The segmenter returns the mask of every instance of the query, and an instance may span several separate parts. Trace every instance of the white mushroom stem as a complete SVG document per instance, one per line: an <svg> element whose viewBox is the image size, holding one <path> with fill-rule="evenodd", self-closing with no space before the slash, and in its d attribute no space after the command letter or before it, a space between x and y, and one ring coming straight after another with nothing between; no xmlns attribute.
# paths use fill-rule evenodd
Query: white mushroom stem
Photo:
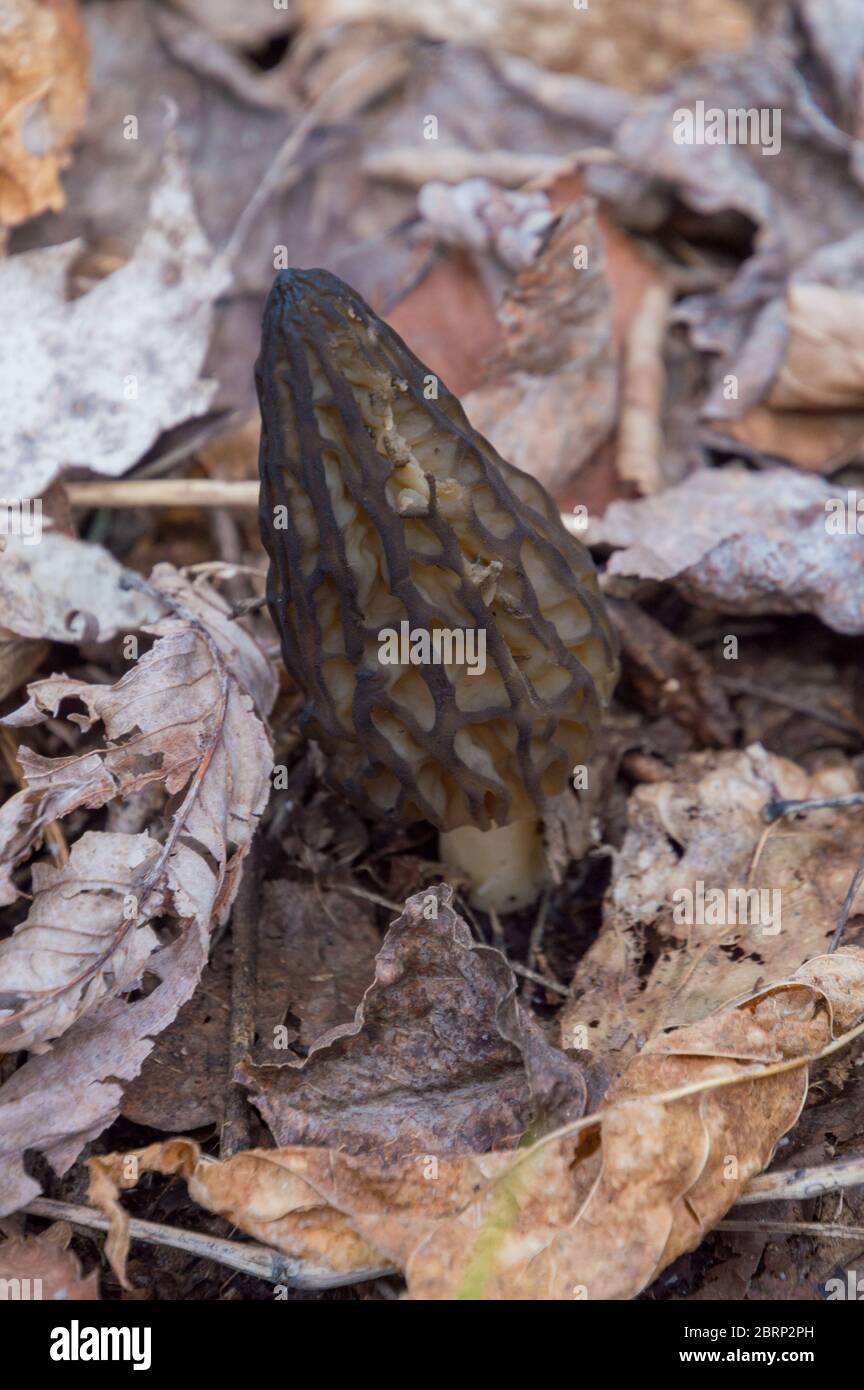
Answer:
<svg viewBox="0 0 864 1390"><path fill-rule="evenodd" d="M469 825L439 835L440 856L443 862L457 872L467 887L469 902L485 912L492 908L501 914L529 906L538 898L547 879L546 862L539 820L531 817L486 832Z"/></svg>

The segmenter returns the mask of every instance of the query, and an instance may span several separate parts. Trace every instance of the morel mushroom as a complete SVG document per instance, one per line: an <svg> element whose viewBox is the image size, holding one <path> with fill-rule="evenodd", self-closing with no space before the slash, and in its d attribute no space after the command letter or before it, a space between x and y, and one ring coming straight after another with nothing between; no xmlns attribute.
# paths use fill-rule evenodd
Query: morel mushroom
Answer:
<svg viewBox="0 0 864 1390"><path fill-rule="evenodd" d="M328 754L331 780L366 812L403 821L430 820L441 832L441 856L468 878L477 904L504 910L532 902L545 876L537 820L549 798L564 788L573 765L585 763L617 673L614 646L589 553L564 529L554 503L537 480L507 463L470 425L458 400L353 290L328 271L280 271L267 301L256 378L262 417L260 527L270 562L266 592L287 668L306 694L302 723Z"/></svg>

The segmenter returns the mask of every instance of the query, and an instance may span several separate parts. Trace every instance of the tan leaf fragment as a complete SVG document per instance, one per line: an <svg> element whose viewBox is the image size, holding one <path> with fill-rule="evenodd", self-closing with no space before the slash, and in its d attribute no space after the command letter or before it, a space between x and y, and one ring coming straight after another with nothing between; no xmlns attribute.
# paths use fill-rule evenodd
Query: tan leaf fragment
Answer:
<svg viewBox="0 0 864 1390"><path fill-rule="evenodd" d="M807 1062L860 1032L864 1003L864 951L850 948L809 961L791 977L693 1026L650 1042L629 1068L600 1111L552 1134L516 1154L463 1155L392 1162L318 1149L249 1150L221 1164L205 1159L192 1141L176 1139L131 1153L91 1158L91 1200L111 1217L108 1256L124 1280L129 1226L117 1197L148 1171L184 1174L192 1198L254 1237L318 1269L342 1276L384 1262L404 1270L414 1300L464 1299L589 1301L633 1298L676 1256L697 1246L754 1175L769 1163L778 1141L795 1123L807 1094Z"/></svg>
<svg viewBox="0 0 864 1390"><path fill-rule="evenodd" d="M864 952L851 948L832 957L820 957L801 968L791 980L777 983L733 1009L645 1045L599 1111L599 1131L570 1134L535 1146L469 1208L437 1227L408 1260L406 1273L413 1298L597 1300L633 1298L679 1255L697 1246L733 1203L750 1178L769 1164L778 1140L795 1124L807 1094L806 1064L741 1082L754 1063L780 1063L814 1057L858 1022L864 1012ZM692 1092L677 1099L661 1097L681 1090Z"/></svg>
<svg viewBox="0 0 864 1390"><path fill-rule="evenodd" d="M518 53L543 67L574 73L629 90L642 91L658 87L675 69L707 48L720 51L746 47L753 24L740 0L654 0L649 8L639 0L616 0L615 6L587 5L575 12L572 6L563 7L554 0L418 0L409 8L398 0L299 0L298 12L305 25L319 28L335 24L378 20L437 39Z"/></svg>
<svg viewBox="0 0 864 1390"><path fill-rule="evenodd" d="M827 285L794 283L789 286L786 305L789 339L785 358L766 398L767 405L780 410L833 410L860 409L864 404L864 294Z"/></svg>
<svg viewBox="0 0 864 1390"><path fill-rule="evenodd" d="M61 1035L83 1012L108 994L121 993L137 985L147 958L159 943L154 930L138 918L136 888L158 858L160 846L146 834L132 836L87 832L73 846L68 864L58 870L47 864L34 864L32 879L33 903L26 919L0 946L0 1046L5 1052L37 1047L43 1038Z"/></svg>
<svg viewBox="0 0 864 1390"><path fill-rule="evenodd" d="M85 119L89 48L77 0L0 0L0 225L15 226L47 210L57 211L66 205L59 174L70 163L70 148Z"/></svg>

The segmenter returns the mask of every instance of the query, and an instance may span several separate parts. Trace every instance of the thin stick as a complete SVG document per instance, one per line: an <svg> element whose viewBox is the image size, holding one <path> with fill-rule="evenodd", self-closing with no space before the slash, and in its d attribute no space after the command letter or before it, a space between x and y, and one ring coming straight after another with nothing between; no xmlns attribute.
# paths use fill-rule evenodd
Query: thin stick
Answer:
<svg viewBox="0 0 864 1390"><path fill-rule="evenodd" d="M335 881L323 885L328 891L336 893L345 893L365 900L394 912L400 917L404 911L404 905L399 904L392 900L358 886Z"/></svg>
<svg viewBox="0 0 864 1390"><path fill-rule="evenodd" d="M619 162L619 156L607 148L585 149L563 157L525 153L504 149L477 151L461 147L427 148L421 151L413 146L397 147L367 155L363 162L363 171L370 178L418 188L431 179L456 184L471 178L483 177L500 186L511 188L529 187L540 190L581 167Z"/></svg>
<svg viewBox="0 0 864 1390"><path fill-rule="evenodd" d="M232 1269L264 1279L274 1284L283 1283L306 1289L327 1289L373 1280L396 1272L392 1266L381 1266L349 1272L332 1272L284 1255L266 1246L250 1242L237 1242L131 1217L129 1224L129 1236L147 1243L186 1251L191 1257L208 1259ZM51 1220L62 1220L85 1229L108 1231L110 1219L91 1208L39 1197L22 1209L27 1214Z"/></svg>
<svg viewBox="0 0 864 1390"><path fill-rule="evenodd" d="M864 879L864 855L862 855L851 881L837 920L834 932L828 947L828 953L833 953L837 948L842 937L851 908Z"/></svg>
<svg viewBox="0 0 864 1390"><path fill-rule="evenodd" d="M798 800L792 799L784 800L780 799L767 802L763 808L763 818L770 823L785 816L813 810L864 805L864 791L841 796L805 799Z"/></svg>
<svg viewBox="0 0 864 1390"><path fill-rule="evenodd" d="M259 869L260 857L257 839L253 835L231 917L232 964L229 1038L228 1086L220 1138L220 1155L223 1160L250 1146L252 1141L247 1090L234 1081L237 1067L249 1058L255 1035L255 1013L257 978L257 923L260 911L259 896Z"/></svg>
<svg viewBox="0 0 864 1390"><path fill-rule="evenodd" d="M664 284L647 289L630 329L625 358L622 407L619 427L616 466L621 479L635 483L642 495L652 495L660 490L663 482L660 463L662 444L661 414L665 376L663 361L663 352L671 297Z"/></svg>
<svg viewBox="0 0 864 1390"><path fill-rule="evenodd" d="M827 1192L855 1186L864 1185L864 1157L855 1157L832 1164L805 1168L795 1168L776 1172L760 1174L752 1179L743 1193L738 1197L735 1206L746 1205L778 1199L786 1200L810 1198Z"/></svg>
<svg viewBox="0 0 864 1390"><path fill-rule="evenodd" d="M800 1234L825 1237L864 1240L864 1227L827 1224L816 1222L787 1222L768 1219L751 1221L728 1219L719 1222L714 1229L719 1229L754 1232L774 1232L780 1234Z"/></svg>
<svg viewBox="0 0 864 1390"><path fill-rule="evenodd" d="M557 981L505 957L509 967L515 974L564 997L568 997L570 990Z"/></svg>
<svg viewBox="0 0 864 1390"><path fill-rule="evenodd" d="M194 508L227 507L257 511L259 501L259 484L257 480L239 481L208 479L123 479L66 483L66 493L71 506L78 508L110 508L185 507ZM583 529L570 513L561 513L561 521L569 531L580 536Z"/></svg>
<svg viewBox="0 0 864 1390"><path fill-rule="evenodd" d="M235 481L212 479L164 479L147 480L125 479L70 483L65 487L72 507L98 508L185 507L228 507L256 509L258 505L259 485L257 481Z"/></svg>

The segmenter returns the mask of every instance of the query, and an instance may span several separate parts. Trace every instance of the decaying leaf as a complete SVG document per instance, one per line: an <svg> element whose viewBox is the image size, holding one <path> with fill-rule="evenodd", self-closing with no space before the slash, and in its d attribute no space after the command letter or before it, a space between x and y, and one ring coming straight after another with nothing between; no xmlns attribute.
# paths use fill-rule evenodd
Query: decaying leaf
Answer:
<svg viewBox="0 0 864 1390"><path fill-rule="evenodd" d="M785 1062L818 1056L836 1038L855 1029L864 1013L864 953L851 948L834 956L820 956L743 1003L648 1044L604 1102L597 1127L534 1145L463 1211L438 1225L408 1256L404 1269L413 1298L599 1300L632 1298L678 1256L697 1245L731 1205L751 1177L768 1165L779 1139L793 1126L807 1097L807 1065L782 1069Z"/></svg>
<svg viewBox="0 0 864 1390"><path fill-rule="evenodd" d="M73 847L68 864L58 869L44 863L33 866L33 902L25 922L0 947L0 1047L5 1051L36 1049L43 1039L60 1035L77 1018L107 995L123 993L138 983L147 959L159 943L153 928L139 914L140 884L150 887L159 858L160 845L145 834L136 837L87 831ZM153 916L158 909L144 900Z"/></svg>
<svg viewBox="0 0 864 1390"><path fill-rule="evenodd" d="M616 361L613 343L611 298L604 271L605 256L592 201L585 199L561 218L534 264L520 274L499 310L505 341L489 363L484 383L464 398L465 410L475 428L488 437L501 454L557 494L564 490L612 429L616 398Z"/></svg>
<svg viewBox="0 0 864 1390"><path fill-rule="evenodd" d="M65 200L59 175L71 158L70 149L85 117L89 47L77 0L0 0L0 225L14 226L49 209L63 208Z"/></svg>
<svg viewBox="0 0 864 1390"><path fill-rule="evenodd" d="M615 863L600 935L579 962L561 1023L563 1044L587 1046L609 1053L609 1063L617 1071L642 1043L665 1028L691 1024L732 999L759 987L765 980L790 975L804 960L826 948L860 853L860 815L848 810L814 811L799 819L776 823L767 834L762 808L771 799L842 795L857 789L858 780L850 763L812 774L756 745L743 752L703 752L682 759L665 781L637 787L629 798L627 833Z"/></svg>
<svg viewBox="0 0 864 1390"><path fill-rule="evenodd" d="M409 898L402 916L391 926L375 962L375 976L349 1025L341 1024L318 1039L305 1062L243 1068L243 1080L255 1089L257 1103L279 1145L301 1142L355 1153L384 1152L394 1158L406 1153L480 1151L513 1143L532 1121L572 1118L582 1113L587 1090L579 1067L546 1042L538 1025L516 1000L516 979L499 951L475 944L466 923L451 908L452 891L446 885Z"/></svg>
<svg viewBox="0 0 864 1390"><path fill-rule="evenodd" d="M256 1061L303 1054L324 1032L350 1020L372 976L381 936L374 926L374 907L355 896L278 879L264 884L256 946L257 978L255 1005ZM175 1133L221 1122L229 1073L229 1024L233 942L225 936L214 950L194 996L158 1039L139 1076L124 1090L123 1115L147 1126Z"/></svg>
<svg viewBox="0 0 864 1390"><path fill-rule="evenodd" d="M66 467L82 466L113 477L122 474L141 458L162 430L205 412L216 387L200 377L210 333L214 301L230 282L224 261L214 256L198 224L183 163L170 137L165 150L163 175L151 200L149 221L130 261L76 300L66 298L67 275L82 247L78 241L16 255L0 263L0 292L7 322L0 348L0 496L37 498ZM82 344L86 344L87 371L81 372Z"/></svg>
<svg viewBox="0 0 864 1390"><path fill-rule="evenodd" d="M685 597L700 606L745 614L811 612L837 631L849 635L864 632L864 535L857 532L853 501L852 532L828 525L838 507L846 508L846 490L792 470L771 470L755 473L732 467L720 470L700 469L678 485L648 499L613 502L602 519L590 522L587 534L588 544L607 544L617 548L607 567L607 576L671 580Z"/></svg>
<svg viewBox="0 0 864 1390"><path fill-rule="evenodd" d="M34 901L27 918L0 947L0 1050L20 1050L57 1036L105 994L127 990L158 942L146 923L163 911L166 885L176 895L209 896L218 919L224 911L257 817L266 803L270 759L267 738L252 699L265 709L273 696L272 673L250 638L228 620L226 604L196 593L166 565L153 575L174 613L146 629L160 639L114 687L54 677L32 684L29 702L5 721L22 728L56 716L63 700L72 697L84 704L87 714L70 714L70 721L88 730L98 719L105 726L106 747L53 760L22 748L19 758L29 784L0 809L4 843L2 902L15 899L10 870L31 850L45 826L79 806L96 807L157 781L171 794L185 793L164 849L145 837L84 835L65 869L35 866ZM193 877L184 885L180 865Z"/></svg>
<svg viewBox="0 0 864 1390"><path fill-rule="evenodd" d="M207 1161L190 1140L176 1139L131 1153L91 1158L91 1199L112 1218L108 1255L124 1280L129 1225L117 1198L146 1172L183 1173L195 1201L287 1255L337 1277L387 1261L404 1271L413 1299L603 1300L632 1298L679 1254L698 1245L752 1177L769 1163L777 1143L796 1121L807 1094L807 1062L858 1028L864 1009L864 952L850 948L814 959L749 999L645 1046L599 1111L513 1154L424 1155L397 1162L301 1147L245 1151L223 1163Z"/></svg>
<svg viewBox="0 0 864 1390"><path fill-rule="evenodd" d="M30 703L7 722L41 723L68 694L82 701L88 713L69 718L86 728L101 719L107 734L106 747L54 760L20 750L29 785L2 808L6 870L31 850L45 823L80 805L98 806L155 782L180 798L163 845L146 835L89 832L77 842L65 871L34 867L34 900L27 918L0 948L3 1045L16 1051L55 1038L50 1051L30 1058L0 1089L0 1211L15 1210L40 1190L21 1161L27 1149L41 1149L60 1172L74 1160L83 1145L117 1116L122 1091L117 1082L135 1077L159 1033L193 992L206 959L211 928L226 919L256 822L268 798L271 754L262 721L276 693L273 669L218 596L203 586L194 587L168 566L159 566L151 583L171 615L147 628L158 640L116 687L57 677L32 685ZM143 970L162 983L131 1004L119 996ZM165 917L180 929L174 940L152 936L157 919ZM76 974L60 941L79 954ZM92 941L93 923L99 924L101 940ZM6 894L16 891L7 875Z"/></svg>
<svg viewBox="0 0 864 1390"><path fill-rule="evenodd" d="M10 1289L15 1288L19 1298L58 1301L82 1301L99 1299L99 1280L97 1268L82 1278L80 1263L75 1253L67 1248L73 1232L66 1222L57 1222L41 1233L26 1236L10 1233L0 1245L0 1284L7 1290L5 1298L17 1296Z"/></svg>

